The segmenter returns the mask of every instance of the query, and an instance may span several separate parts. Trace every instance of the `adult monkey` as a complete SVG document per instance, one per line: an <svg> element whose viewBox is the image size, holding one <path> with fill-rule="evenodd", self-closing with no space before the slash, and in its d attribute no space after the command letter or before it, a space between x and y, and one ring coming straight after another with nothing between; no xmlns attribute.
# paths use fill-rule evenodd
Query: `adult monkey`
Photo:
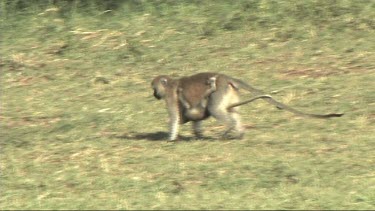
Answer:
<svg viewBox="0 0 375 211"><path fill-rule="evenodd" d="M201 128L201 121L209 117L210 115L207 108L208 104L208 98L211 93L216 90L216 83L213 82L217 79L215 78L210 78L217 75L213 73L200 73L192 76L177 79L173 79L169 76L163 75L158 76L153 79L151 85L154 91L153 94L155 98L165 100L169 116L169 127L170 133L169 140L175 140L177 137L179 128L179 124L183 124L190 121L193 121L193 126L194 134L198 137L202 137Z"/></svg>
<svg viewBox="0 0 375 211"><path fill-rule="evenodd" d="M177 137L179 124L183 124L192 120L195 136L202 137L201 126L201 121L211 116L226 124L227 128L224 134L226 137L233 129L238 135L238 137L243 137L244 131L238 111L238 106L251 102L257 99L263 99L280 109L284 109L301 116L320 118L324 118L339 117L343 115L338 113L324 114L315 114L302 112L277 101L270 96L261 91L238 79L233 78L227 75L209 72L200 73L187 77L176 79L164 75L155 77L151 84L154 91L154 96L158 99L165 99L170 119L170 140L175 140ZM239 89L244 89L258 95L248 100L240 102L239 93Z"/></svg>

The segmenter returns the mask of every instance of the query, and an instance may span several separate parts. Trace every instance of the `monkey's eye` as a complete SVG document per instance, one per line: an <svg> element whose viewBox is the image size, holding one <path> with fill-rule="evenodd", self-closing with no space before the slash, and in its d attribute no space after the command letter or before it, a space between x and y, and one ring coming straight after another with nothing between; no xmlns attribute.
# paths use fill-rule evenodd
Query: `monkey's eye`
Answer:
<svg viewBox="0 0 375 211"><path fill-rule="evenodd" d="M166 78L162 78L161 81L162 84L165 85L167 84L167 79Z"/></svg>

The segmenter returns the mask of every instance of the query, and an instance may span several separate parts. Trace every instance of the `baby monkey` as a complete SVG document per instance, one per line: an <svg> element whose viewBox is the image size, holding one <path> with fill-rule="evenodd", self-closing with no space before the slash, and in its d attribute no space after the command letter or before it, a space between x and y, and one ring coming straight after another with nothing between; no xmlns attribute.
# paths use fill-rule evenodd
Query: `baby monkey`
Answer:
<svg viewBox="0 0 375 211"><path fill-rule="evenodd" d="M193 103L192 103L187 100L186 93L182 87L178 87L178 95L180 102L183 106L183 115L189 119L190 120L195 121L204 119L208 116L209 116L207 108L209 96L215 91L216 91L216 79L217 75L214 76L207 79L206 84L207 87L200 101Z"/></svg>

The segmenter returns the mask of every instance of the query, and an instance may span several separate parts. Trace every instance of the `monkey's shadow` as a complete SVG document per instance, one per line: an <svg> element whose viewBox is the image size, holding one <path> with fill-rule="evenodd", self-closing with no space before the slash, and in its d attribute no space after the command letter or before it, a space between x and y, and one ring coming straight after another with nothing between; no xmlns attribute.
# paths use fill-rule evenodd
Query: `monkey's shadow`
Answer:
<svg viewBox="0 0 375 211"><path fill-rule="evenodd" d="M166 132L164 132L158 131L160 132L144 133L140 133L132 132L124 134L113 136L116 138L123 139L136 140L140 140L159 141L167 141L169 136L170 135ZM193 136L187 136L179 135L178 138L179 141L187 141L198 140ZM211 137L202 137L204 138L200 138L199 140L215 140Z"/></svg>

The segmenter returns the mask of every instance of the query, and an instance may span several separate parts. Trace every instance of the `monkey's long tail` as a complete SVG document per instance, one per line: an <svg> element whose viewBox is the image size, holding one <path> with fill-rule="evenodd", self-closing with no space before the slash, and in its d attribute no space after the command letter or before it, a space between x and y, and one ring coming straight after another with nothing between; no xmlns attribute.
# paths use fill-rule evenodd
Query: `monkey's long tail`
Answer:
<svg viewBox="0 0 375 211"><path fill-rule="evenodd" d="M295 109L288 106L275 100L272 98L267 98L269 99L264 99L268 102L276 106L277 108L286 110L295 114L302 116L318 118L325 118L340 117L344 114L342 113L338 113L320 114L306 113Z"/></svg>
<svg viewBox="0 0 375 211"><path fill-rule="evenodd" d="M254 100L262 98L269 103L275 105L277 108L286 110L293 113L301 116L319 118L325 118L340 117L344 114L343 113L339 113L319 114L307 113L297 110L286 105L273 99L270 95L265 95L265 93L261 90L257 89L242 81L237 79L234 79L234 83L235 82L237 87L241 87L248 91L253 92L259 95L255 97L248 100L231 105L230 108L238 106L254 101Z"/></svg>
<svg viewBox="0 0 375 211"><path fill-rule="evenodd" d="M265 98L273 98L269 95L258 95L260 96L256 96L248 100L247 100L233 104L231 104L231 105L227 107L227 109L231 109L231 108L243 105L249 103L258 99Z"/></svg>

